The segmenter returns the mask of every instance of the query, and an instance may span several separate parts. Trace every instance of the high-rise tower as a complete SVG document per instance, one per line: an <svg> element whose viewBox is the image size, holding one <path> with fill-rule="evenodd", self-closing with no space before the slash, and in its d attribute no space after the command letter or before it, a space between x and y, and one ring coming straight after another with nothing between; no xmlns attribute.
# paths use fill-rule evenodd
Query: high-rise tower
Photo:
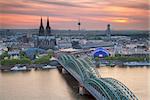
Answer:
<svg viewBox="0 0 150 100"><path fill-rule="evenodd" d="M46 35L52 35L51 32L51 27L49 25L49 18L47 18L47 22L46 31Z"/></svg>
<svg viewBox="0 0 150 100"><path fill-rule="evenodd" d="M110 40L111 38L111 33L110 24L108 24L107 27L106 34L108 39Z"/></svg>
<svg viewBox="0 0 150 100"><path fill-rule="evenodd" d="M44 29L43 25L42 18L41 19L39 31L39 35L44 35Z"/></svg>

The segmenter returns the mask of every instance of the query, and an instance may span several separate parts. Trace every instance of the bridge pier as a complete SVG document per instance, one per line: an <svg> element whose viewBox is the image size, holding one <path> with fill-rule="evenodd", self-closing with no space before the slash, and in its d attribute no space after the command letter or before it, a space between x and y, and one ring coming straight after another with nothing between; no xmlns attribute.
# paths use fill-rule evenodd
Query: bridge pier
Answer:
<svg viewBox="0 0 150 100"><path fill-rule="evenodd" d="M89 94L87 90L82 86L84 85L79 85L79 93L80 95Z"/></svg>
<svg viewBox="0 0 150 100"><path fill-rule="evenodd" d="M59 71L64 74L67 73L68 73L63 67L59 67Z"/></svg>
<svg viewBox="0 0 150 100"><path fill-rule="evenodd" d="M62 69L62 73L65 74L68 72L63 68Z"/></svg>

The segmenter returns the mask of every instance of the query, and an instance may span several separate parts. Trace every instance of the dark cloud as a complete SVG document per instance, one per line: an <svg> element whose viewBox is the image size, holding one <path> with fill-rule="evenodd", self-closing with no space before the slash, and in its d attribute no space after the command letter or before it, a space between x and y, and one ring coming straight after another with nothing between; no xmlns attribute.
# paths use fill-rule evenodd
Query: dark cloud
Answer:
<svg viewBox="0 0 150 100"><path fill-rule="evenodd" d="M92 1L84 2L82 3L89 4L97 4L95 5L102 6L100 5L105 6L103 5L108 6L114 6L118 7L133 8L146 10L150 10L150 5L148 1L140 2L137 0L138 1L126 0L90 0Z"/></svg>
<svg viewBox="0 0 150 100"><path fill-rule="evenodd" d="M0 13L9 14L14 14L29 15L34 15L38 16L36 15L45 16L62 16L62 17L66 15L63 13L58 13L54 12L56 13L49 11L48 7L47 9L41 8L43 9L39 8L36 8L38 7L33 5L33 4L44 5L50 5L63 6L72 7L83 8L81 7L85 8L88 6L77 4L76 4L68 2L57 2L53 1L37 0L19 0L12 3L13 2L0 2L1 7L0 5L1 12ZM62 10L64 9L59 9Z"/></svg>
<svg viewBox="0 0 150 100"><path fill-rule="evenodd" d="M26 2L30 2L43 4L56 5L61 6L74 7L79 7L84 8L89 6L78 4L67 2L61 1L57 2L59 1L52 1L38 0L25 0Z"/></svg>
<svg viewBox="0 0 150 100"><path fill-rule="evenodd" d="M59 14L53 13L52 13L48 11L45 10L39 13L39 11L37 10L29 11L23 10L19 10L15 9L17 10L10 10L12 11L8 10L2 10L1 13L6 14L12 14L25 15L39 16L59 16L63 17L64 16Z"/></svg>
<svg viewBox="0 0 150 100"><path fill-rule="evenodd" d="M1 7L0 8L6 8L4 9L11 8L32 8L30 7L32 6L28 5L21 3L11 3L13 2L7 3L2 3L1 1L0 5Z"/></svg>
<svg viewBox="0 0 150 100"><path fill-rule="evenodd" d="M78 4L74 4L69 2L57 2L53 1L37 0L18 0L20 1L10 2L0 2L1 7L0 5L1 12L0 13L15 14L31 15L39 15L46 16L50 15L54 16L52 15L60 16L59 14L50 14L52 13L47 10L49 9L42 9L35 7L37 6L31 5L34 4L47 5L45 4L49 5L64 6L71 7L84 8L88 6ZM62 16L64 15L60 15Z"/></svg>
<svg viewBox="0 0 150 100"><path fill-rule="evenodd" d="M149 3L139 3L133 2L129 1L131 2L117 2L112 4L112 5L121 7L132 8L141 9L146 10L150 10L150 9L149 5L150 7Z"/></svg>

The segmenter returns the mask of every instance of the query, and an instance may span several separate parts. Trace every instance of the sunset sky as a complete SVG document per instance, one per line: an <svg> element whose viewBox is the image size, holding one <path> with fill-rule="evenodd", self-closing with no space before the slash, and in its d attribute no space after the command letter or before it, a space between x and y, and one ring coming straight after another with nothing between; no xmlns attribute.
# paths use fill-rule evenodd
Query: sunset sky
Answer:
<svg viewBox="0 0 150 100"><path fill-rule="evenodd" d="M148 30L148 24L149 20L148 19L150 11L150 7L149 0L0 0L0 28L18 28L30 28L30 29L34 28L34 29L39 27L41 17L43 18L44 26L46 23L47 16L49 16L50 22L52 29L77 29L77 22L80 18L81 24L81 29L92 30L104 30L107 24L111 24L112 28L116 30Z"/></svg>

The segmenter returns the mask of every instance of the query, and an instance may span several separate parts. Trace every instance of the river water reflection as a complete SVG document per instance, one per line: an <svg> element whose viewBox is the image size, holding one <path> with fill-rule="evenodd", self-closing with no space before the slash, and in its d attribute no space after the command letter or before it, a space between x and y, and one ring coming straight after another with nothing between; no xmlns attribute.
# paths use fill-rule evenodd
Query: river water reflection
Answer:
<svg viewBox="0 0 150 100"><path fill-rule="evenodd" d="M99 69L99 71L102 77L111 77L116 79L120 81L126 85L138 98L140 100L150 100L150 68L145 68L147 67L141 68L143 67L135 68L122 68L118 67L112 68L109 67L105 68L107 67L103 67Z"/></svg>
<svg viewBox="0 0 150 100"><path fill-rule="evenodd" d="M78 85L77 83L73 78L68 75L62 74L56 69L51 69L53 70L41 71L36 71L32 70L31 72L10 72L4 73L0 72L0 100L89 100L94 99L90 96L80 96L78 93ZM140 100L149 100L150 98L150 68L117 68L119 67L111 68L107 67L98 68L98 69L102 77L112 77L122 82L130 88L136 95Z"/></svg>

